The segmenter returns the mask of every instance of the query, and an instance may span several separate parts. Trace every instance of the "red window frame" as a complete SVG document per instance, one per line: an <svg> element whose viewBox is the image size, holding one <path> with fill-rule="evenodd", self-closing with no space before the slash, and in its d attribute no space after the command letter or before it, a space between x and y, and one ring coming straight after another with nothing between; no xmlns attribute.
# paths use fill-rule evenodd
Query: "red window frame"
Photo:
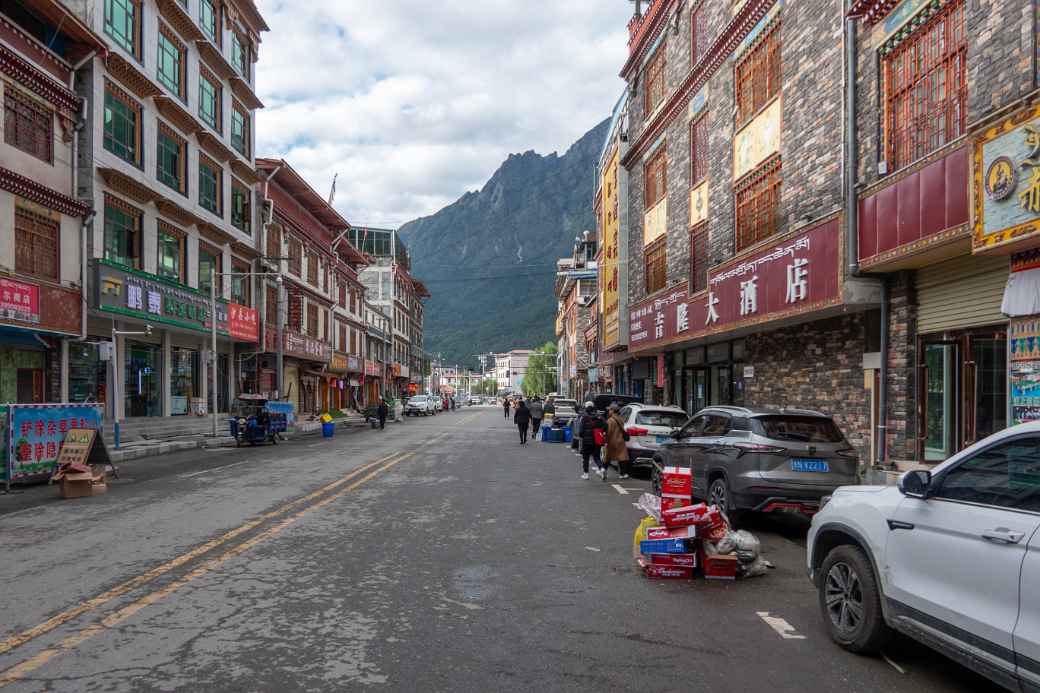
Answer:
<svg viewBox="0 0 1040 693"><path fill-rule="evenodd" d="M782 76L781 61L780 25L778 21L769 28L753 47L748 50L735 66L735 94L737 110L737 125L742 125L753 118L774 96L780 93Z"/></svg>
<svg viewBox="0 0 1040 693"><path fill-rule="evenodd" d="M658 151L644 167L645 208L649 210L667 196L667 164L666 149L663 144Z"/></svg>
<svg viewBox="0 0 1040 693"><path fill-rule="evenodd" d="M649 117L663 102L665 98L665 68L666 64L665 51L665 45L661 43L645 70L644 79L644 111L645 117Z"/></svg>
<svg viewBox="0 0 1040 693"><path fill-rule="evenodd" d="M709 160L708 113L702 113L690 124L690 134L691 188L697 186L707 177Z"/></svg>
<svg viewBox="0 0 1040 693"><path fill-rule="evenodd" d="M739 252L771 237L779 231L779 205L782 179L781 160L780 156L776 155L737 182L735 186L736 212L736 250Z"/></svg>
<svg viewBox="0 0 1040 693"><path fill-rule="evenodd" d="M665 235L655 240L644 248L644 263L646 291L648 295L653 294L665 288L667 284L667 236Z"/></svg>
<svg viewBox="0 0 1040 693"><path fill-rule="evenodd" d="M709 227L705 220L690 230L690 294L705 290L707 286L707 273L709 262L708 253Z"/></svg>

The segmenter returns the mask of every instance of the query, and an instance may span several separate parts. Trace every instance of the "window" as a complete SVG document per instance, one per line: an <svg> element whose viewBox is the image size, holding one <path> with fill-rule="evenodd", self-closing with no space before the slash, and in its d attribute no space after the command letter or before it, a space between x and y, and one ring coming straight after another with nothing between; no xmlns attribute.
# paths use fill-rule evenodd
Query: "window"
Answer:
<svg viewBox="0 0 1040 693"><path fill-rule="evenodd" d="M652 294L665 288L666 284L666 262L667 256L666 243L667 237L661 237L646 247L644 251L646 287L647 294Z"/></svg>
<svg viewBox="0 0 1040 693"><path fill-rule="evenodd" d="M186 174L186 152L187 144L185 140L176 135L174 131L160 122L157 131L157 179L163 183L183 194L187 195Z"/></svg>
<svg viewBox="0 0 1040 693"><path fill-rule="evenodd" d="M222 253L213 248L200 243L198 253L198 286L199 290L206 293L210 293L211 279L214 274L220 274L221 270ZM221 278L217 276L215 286L217 295L221 295Z"/></svg>
<svg viewBox="0 0 1040 693"><path fill-rule="evenodd" d="M345 309L347 306L347 286L345 281L340 275L338 278L338 304Z"/></svg>
<svg viewBox="0 0 1040 693"><path fill-rule="evenodd" d="M966 83L966 63L967 45L964 2L960 0L947 4L884 59L886 120L885 135L888 161L891 171L901 168L964 134L966 125L967 88Z"/></svg>
<svg viewBox="0 0 1040 693"><path fill-rule="evenodd" d="M634 425L639 426L654 426L672 428L680 428L688 419L685 413L678 412L658 411L637 411ZM622 419L627 421L627 416L622 411Z"/></svg>
<svg viewBox="0 0 1040 693"><path fill-rule="evenodd" d="M236 180L233 180L232 185L231 198L232 204L231 219L233 226L247 234L251 234L251 206L250 193L247 187L243 185Z"/></svg>
<svg viewBox="0 0 1040 693"><path fill-rule="evenodd" d="M664 101L665 95L665 47L663 43L658 48L645 71L644 80L644 117L650 117Z"/></svg>
<svg viewBox="0 0 1040 693"><path fill-rule="evenodd" d="M266 285L266 303L265 307L266 315L265 315L267 324L272 326L276 325L278 321L277 317L278 309L277 305L278 297L278 290L276 286Z"/></svg>
<svg viewBox="0 0 1040 693"><path fill-rule="evenodd" d="M251 277L247 276L241 276L250 271L249 265L245 263L233 261L232 266L235 275L231 277L231 301L244 306L250 306L251 288Z"/></svg>
<svg viewBox="0 0 1040 693"><path fill-rule="evenodd" d="M696 186L708 176L709 152L708 113L703 113L690 125L691 161L691 187Z"/></svg>
<svg viewBox="0 0 1040 693"><path fill-rule="evenodd" d="M199 85L199 115L202 120L218 132L222 132L222 90L219 80L204 68L200 68Z"/></svg>
<svg viewBox="0 0 1040 693"><path fill-rule="evenodd" d="M139 40L140 14L140 4L138 0L105 0L104 7L105 20L104 31L118 45L140 60Z"/></svg>
<svg viewBox="0 0 1040 693"><path fill-rule="evenodd" d="M317 304L308 301L307 306L307 321L306 330L308 335L316 338L318 335L318 308Z"/></svg>
<svg viewBox="0 0 1040 693"><path fill-rule="evenodd" d="M646 166L644 170L645 184L645 203L646 209L650 209L666 197L667 173L666 175L667 160L665 146L661 145L659 150Z"/></svg>
<svg viewBox="0 0 1040 693"><path fill-rule="evenodd" d="M141 106L134 101L124 92L106 80L105 93L104 126L103 143L104 149L124 160L139 167L142 165L141 154L141 129L142 125Z"/></svg>
<svg viewBox="0 0 1040 693"><path fill-rule="evenodd" d="M708 260L708 222L703 222L691 231L690 250L690 293L695 293L707 289Z"/></svg>
<svg viewBox="0 0 1040 693"><path fill-rule="evenodd" d="M751 420L752 430L757 434L776 440L811 443L840 443L844 441L844 437L834 422L827 418L784 415L774 415L755 418Z"/></svg>
<svg viewBox="0 0 1040 693"><path fill-rule="evenodd" d="M298 277L302 276L302 244L296 238L290 238L288 242L288 255L289 259L288 263L289 271Z"/></svg>
<svg viewBox="0 0 1040 693"><path fill-rule="evenodd" d="M160 25L158 36L157 67L157 79L165 86L182 99L186 98L184 87L186 81L184 72L186 63L186 52L184 46L166 26Z"/></svg>
<svg viewBox="0 0 1040 693"><path fill-rule="evenodd" d="M231 143L234 148L245 157L249 159L249 149L251 141L249 131L249 117L239 104L235 103L233 106L231 124Z"/></svg>
<svg viewBox="0 0 1040 693"><path fill-rule="evenodd" d="M341 351L348 351L347 327L341 323L338 323L338 337L337 348Z"/></svg>
<svg viewBox="0 0 1040 693"><path fill-rule="evenodd" d="M237 32L232 32L231 58L231 62L233 66L246 81L249 81L250 77L249 67L251 58L251 47L248 40L240 36Z"/></svg>
<svg viewBox="0 0 1040 693"><path fill-rule="evenodd" d="M282 255L281 238L281 232L279 228L273 225L267 225L267 256L269 259L280 258Z"/></svg>
<svg viewBox="0 0 1040 693"><path fill-rule="evenodd" d="M57 282L60 278L59 273L59 252L60 222L47 216L16 205L15 210L15 244L16 250L15 267L16 273L31 275Z"/></svg>
<svg viewBox="0 0 1040 693"><path fill-rule="evenodd" d="M770 237L779 231L778 212L781 182L781 160L779 155L772 158L753 172L748 174L735 185L736 209L736 243L738 252Z"/></svg>
<svg viewBox="0 0 1040 693"><path fill-rule="evenodd" d="M742 125L748 121L780 91L781 85L780 39L780 24L774 24L739 60L735 69L735 85L737 108L737 126Z"/></svg>
<svg viewBox="0 0 1040 693"><path fill-rule="evenodd" d="M157 275L167 278L180 282L184 282L184 235L164 222L159 221L157 235Z"/></svg>
<svg viewBox="0 0 1040 693"><path fill-rule="evenodd" d="M213 0L200 0L199 21L201 27L204 34L219 46L220 44L220 14L216 7Z"/></svg>
<svg viewBox="0 0 1040 693"><path fill-rule="evenodd" d="M222 217L222 182L223 172L220 166L200 153L199 162L199 205L217 215Z"/></svg>
<svg viewBox="0 0 1040 693"><path fill-rule="evenodd" d="M318 258L316 254L308 253L307 260L307 282L316 287L318 284Z"/></svg>
<svg viewBox="0 0 1040 693"><path fill-rule="evenodd" d="M135 208L111 196L106 195L104 215L104 253L105 259L133 268L140 268L140 234L142 213Z"/></svg>
<svg viewBox="0 0 1040 693"><path fill-rule="evenodd" d="M708 47L707 24L707 12L704 6L706 3L702 2L691 12L691 67L696 66L703 57Z"/></svg>
<svg viewBox="0 0 1040 693"><path fill-rule="evenodd" d="M6 143L48 163L53 162L53 115L51 109L7 83L4 88L4 138Z"/></svg>
<svg viewBox="0 0 1040 693"><path fill-rule="evenodd" d="M1035 512L1040 512L1040 440L1031 436L1003 442L981 452L942 475L936 482L935 496L940 498Z"/></svg>

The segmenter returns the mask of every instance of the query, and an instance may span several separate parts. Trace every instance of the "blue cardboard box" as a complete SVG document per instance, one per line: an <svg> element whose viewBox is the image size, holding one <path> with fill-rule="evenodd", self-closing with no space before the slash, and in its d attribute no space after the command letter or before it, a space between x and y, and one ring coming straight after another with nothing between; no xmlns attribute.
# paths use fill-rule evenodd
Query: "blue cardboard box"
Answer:
<svg viewBox="0 0 1040 693"><path fill-rule="evenodd" d="M640 542L640 552L644 554L658 554L689 553L694 551L691 540L685 539L662 539L658 540L644 540Z"/></svg>

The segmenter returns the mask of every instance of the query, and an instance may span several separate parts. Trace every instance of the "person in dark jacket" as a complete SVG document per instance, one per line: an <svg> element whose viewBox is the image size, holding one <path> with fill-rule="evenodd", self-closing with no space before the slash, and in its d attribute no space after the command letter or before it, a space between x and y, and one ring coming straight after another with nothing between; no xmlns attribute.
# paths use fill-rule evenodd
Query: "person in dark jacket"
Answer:
<svg viewBox="0 0 1040 693"><path fill-rule="evenodd" d="M381 398L377 410L377 416L379 420L380 430L385 429L385 423L388 417L389 409L385 398Z"/></svg>
<svg viewBox="0 0 1040 693"><path fill-rule="evenodd" d="M530 411L522 400L518 403L514 418L514 422L517 426L519 431L521 444L526 444L527 440L528 430L531 420Z"/></svg>
<svg viewBox="0 0 1040 693"><path fill-rule="evenodd" d="M580 448L583 472L581 478L587 480L589 476L589 462L590 458L596 463L598 472L605 481L605 476L600 451L600 445L596 443L595 430L601 430L605 433L607 429L607 424L597 413L593 405L587 404L584 413L580 414L577 422L580 428Z"/></svg>
<svg viewBox="0 0 1040 693"><path fill-rule="evenodd" d="M508 398L503 398L503 402L504 418L508 419L510 411L510 403Z"/></svg>
<svg viewBox="0 0 1040 693"><path fill-rule="evenodd" d="M528 407L531 418L531 426L532 434L535 440L538 440L539 430L544 414L543 406L539 397L534 397Z"/></svg>

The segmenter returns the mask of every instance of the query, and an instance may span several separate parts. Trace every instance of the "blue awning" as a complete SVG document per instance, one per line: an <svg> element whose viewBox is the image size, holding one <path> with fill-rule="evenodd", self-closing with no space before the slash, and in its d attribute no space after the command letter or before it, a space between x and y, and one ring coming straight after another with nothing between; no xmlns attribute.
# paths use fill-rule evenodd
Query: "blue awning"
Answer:
<svg viewBox="0 0 1040 693"><path fill-rule="evenodd" d="M9 326L0 326L0 346L15 347L20 349L45 351L50 348L43 340L36 331Z"/></svg>

